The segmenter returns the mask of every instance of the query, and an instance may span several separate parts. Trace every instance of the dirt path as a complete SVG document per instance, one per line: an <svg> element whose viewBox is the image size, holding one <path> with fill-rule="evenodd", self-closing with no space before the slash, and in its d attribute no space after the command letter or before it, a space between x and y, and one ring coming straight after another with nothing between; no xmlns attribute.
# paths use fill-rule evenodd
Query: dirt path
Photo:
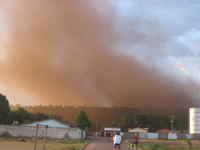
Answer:
<svg viewBox="0 0 200 150"><path fill-rule="evenodd" d="M112 150L113 149L111 140L107 139L105 139L101 138L103 139L98 139L93 141L92 143L87 146L85 150ZM126 144L122 144L121 149L122 150L130 150L128 149Z"/></svg>
<svg viewBox="0 0 200 150"><path fill-rule="evenodd" d="M15 142L12 142L0 141L0 149L3 150L32 150L33 148L33 144L31 143Z"/></svg>

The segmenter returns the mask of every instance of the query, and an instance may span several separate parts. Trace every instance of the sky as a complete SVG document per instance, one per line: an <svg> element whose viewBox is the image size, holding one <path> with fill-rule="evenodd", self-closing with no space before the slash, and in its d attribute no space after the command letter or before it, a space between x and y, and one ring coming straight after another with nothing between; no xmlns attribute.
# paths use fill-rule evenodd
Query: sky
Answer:
<svg viewBox="0 0 200 150"><path fill-rule="evenodd" d="M114 106L128 106L143 107L151 105L153 107L186 107L186 105L198 105L200 97L198 88L200 84L200 58L199 60L200 52L199 46L200 36L200 27L198 11L200 8L200 2L197 0L129 0L87 0L83 1L63 0L58 1L50 0L45 0L41 1L37 0L0 0L0 7L0 92L6 95L12 104L32 105L45 104L80 105L103 106L107 107Z"/></svg>

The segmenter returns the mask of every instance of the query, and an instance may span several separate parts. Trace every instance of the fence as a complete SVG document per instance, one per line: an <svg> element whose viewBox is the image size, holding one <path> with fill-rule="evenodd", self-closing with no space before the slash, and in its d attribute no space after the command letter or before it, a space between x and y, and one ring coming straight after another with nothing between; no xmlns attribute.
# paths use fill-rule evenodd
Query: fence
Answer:
<svg viewBox="0 0 200 150"><path fill-rule="evenodd" d="M61 139L65 138L72 139L80 139L81 137L81 130L77 128L53 128L51 127L47 129L47 132L45 127L40 127L38 130L37 136L42 138L44 135L48 138L57 139ZM0 136L6 133L7 134L14 137L24 137L33 138L35 135L36 131L36 127L18 126L12 126L4 125L0 125Z"/></svg>
<svg viewBox="0 0 200 150"><path fill-rule="evenodd" d="M194 135L189 134L173 133L138 133L140 139L147 139L154 140L158 139L163 140L178 140L189 139L200 140L200 134L192 134ZM124 134L125 138L133 138L135 134L136 133L126 133Z"/></svg>

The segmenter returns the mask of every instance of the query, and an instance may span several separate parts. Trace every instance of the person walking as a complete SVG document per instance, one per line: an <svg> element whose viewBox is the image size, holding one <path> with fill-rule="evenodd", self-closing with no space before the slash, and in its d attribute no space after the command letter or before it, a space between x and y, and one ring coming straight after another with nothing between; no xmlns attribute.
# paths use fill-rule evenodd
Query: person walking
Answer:
<svg viewBox="0 0 200 150"><path fill-rule="evenodd" d="M136 133L135 136L133 138L134 149L137 150L138 148L139 141L139 137Z"/></svg>
<svg viewBox="0 0 200 150"><path fill-rule="evenodd" d="M113 138L113 150L120 150L120 146L122 142L122 138L119 132L116 132L116 133Z"/></svg>

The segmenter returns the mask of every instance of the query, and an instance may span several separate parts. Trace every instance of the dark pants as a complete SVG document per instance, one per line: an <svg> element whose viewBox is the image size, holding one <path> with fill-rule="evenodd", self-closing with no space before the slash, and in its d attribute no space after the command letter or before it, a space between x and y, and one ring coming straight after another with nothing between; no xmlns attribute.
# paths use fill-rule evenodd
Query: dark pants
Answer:
<svg viewBox="0 0 200 150"><path fill-rule="evenodd" d="M120 144L114 144L114 149L120 149Z"/></svg>

